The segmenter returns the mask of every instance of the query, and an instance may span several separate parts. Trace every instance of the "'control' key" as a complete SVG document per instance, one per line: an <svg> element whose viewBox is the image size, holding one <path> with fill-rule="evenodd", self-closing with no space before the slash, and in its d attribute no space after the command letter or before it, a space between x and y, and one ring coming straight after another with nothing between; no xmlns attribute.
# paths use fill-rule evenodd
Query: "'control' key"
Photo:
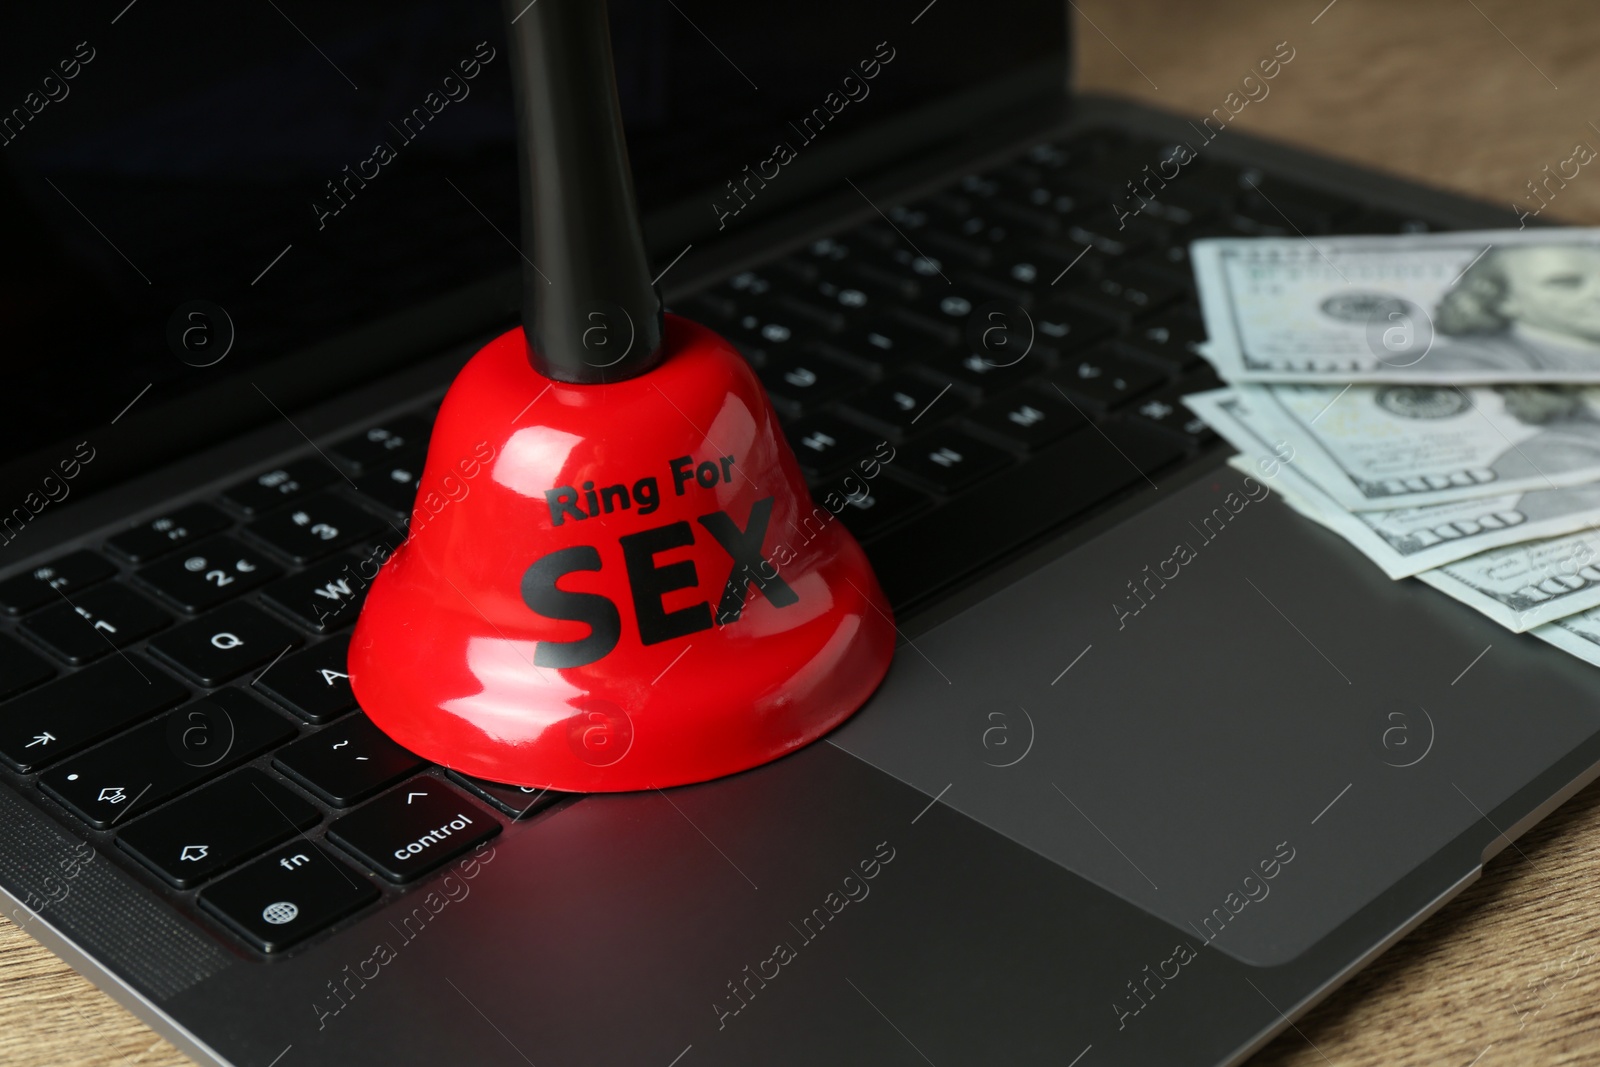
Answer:
<svg viewBox="0 0 1600 1067"><path fill-rule="evenodd" d="M434 778L425 776L413 780L357 810L334 821L328 828L328 839L352 853L386 878L396 882L411 881L499 832L499 823L485 810Z"/></svg>

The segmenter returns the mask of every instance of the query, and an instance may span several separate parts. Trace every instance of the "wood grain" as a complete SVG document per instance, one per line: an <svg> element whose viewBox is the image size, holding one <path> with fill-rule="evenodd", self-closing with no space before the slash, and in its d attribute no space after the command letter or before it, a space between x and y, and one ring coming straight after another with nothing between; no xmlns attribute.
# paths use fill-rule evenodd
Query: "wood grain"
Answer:
<svg viewBox="0 0 1600 1067"><path fill-rule="evenodd" d="M1532 205L1526 185L1570 156L1579 140L1600 147L1600 65L1594 59L1593 6L1576 0L1334 0L1279 0L1075 0L1079 13L1079 84L1196 116L1211 110L1282 40L1295 49L1295 60L1273 81L1270 96L1244 108L1234 126L1504 204ZM1493 863L1483 879L1269 1046L1252 1062L1267 1067L1455 1065L1576 1064L1600 1060L1600 789L1586 790ZM0 918L0 1063L33 1067L184 1067L191 1062L14 926ZM1574 222L1600 223L1600 176L1585 168L1552 201L1549 211Z"/></svg>

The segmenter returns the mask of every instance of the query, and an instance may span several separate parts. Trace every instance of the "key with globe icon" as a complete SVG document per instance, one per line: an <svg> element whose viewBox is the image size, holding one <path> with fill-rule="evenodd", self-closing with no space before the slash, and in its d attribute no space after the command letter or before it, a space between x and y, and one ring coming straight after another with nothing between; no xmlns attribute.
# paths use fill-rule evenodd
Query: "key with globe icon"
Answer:
<svg viewBox="0 0 1600 1067"><path fill-rule="evenodd" d="M202 908L265 952L277 952L375 899L380 894L368 878L303 838L263 856L201 892L199 899Z"/></svg>

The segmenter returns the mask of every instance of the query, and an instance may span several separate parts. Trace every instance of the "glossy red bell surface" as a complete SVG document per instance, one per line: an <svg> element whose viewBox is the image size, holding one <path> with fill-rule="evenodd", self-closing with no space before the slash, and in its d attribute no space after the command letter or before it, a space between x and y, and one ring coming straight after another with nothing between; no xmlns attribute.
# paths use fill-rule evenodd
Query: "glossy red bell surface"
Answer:
<svg viewBox="0 0 1600 1067"><path fill-rule="evenodd" d="M822 736L864 703L888 669L896 637L888 605L858 544L828 507L814 505L764 390L744 359L720 336L685 319L666 316L665 360L647 374L598 386L551 381L530 366L521 328L493 340L465 366L445 398L435 427L408 538L372 583L351 643L348 666L355 694L372 721L406 748L463 773L517 785L575 791L631 790L705 780L760 765Z"/></svg>

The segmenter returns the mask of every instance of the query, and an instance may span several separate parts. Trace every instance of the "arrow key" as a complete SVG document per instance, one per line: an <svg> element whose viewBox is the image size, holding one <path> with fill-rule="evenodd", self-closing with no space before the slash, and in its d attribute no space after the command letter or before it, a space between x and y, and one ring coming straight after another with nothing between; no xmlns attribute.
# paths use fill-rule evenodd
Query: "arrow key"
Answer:
<svg viewBox="0 0 1600 1067"><path fill-rule="evenodd" d="M0 758L25 773L77 751L113 733L184 701L188 690L135 653L126 657L116 656L36 688L0 705Z"/></svg>
<svg viewBox="0 0 1600 1067"><path fill-rule="evenodd" d="M189 888L315 825L321 817L314 807L258 769L247 768L128 826L118 837L118 844L176 888Z"/></svg>

